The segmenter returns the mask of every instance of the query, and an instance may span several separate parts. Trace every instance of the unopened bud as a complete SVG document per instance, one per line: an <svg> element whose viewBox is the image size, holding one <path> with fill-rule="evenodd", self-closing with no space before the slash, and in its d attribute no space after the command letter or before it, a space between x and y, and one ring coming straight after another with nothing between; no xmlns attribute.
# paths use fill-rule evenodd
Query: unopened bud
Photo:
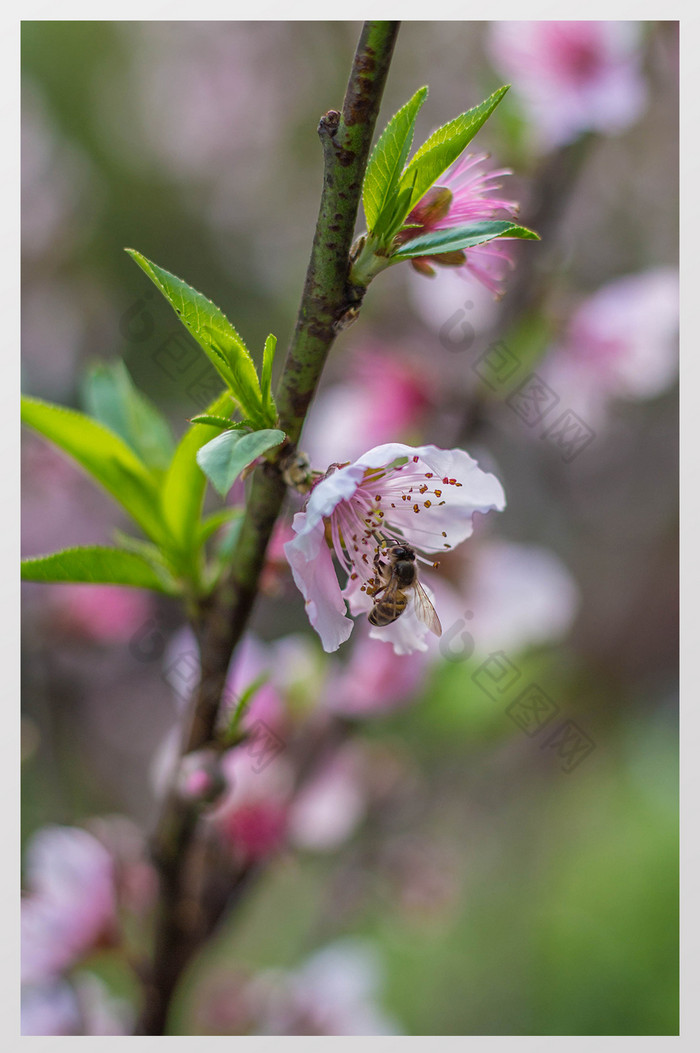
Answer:
<svg viewBox="0 0 700 1053"><path fill-rule="evenodd" d="M227 788L227 782L221 770L219 755L212 749L203 749L185 755L181 760L177 783L180 797L194 804L209 805L218 800Z"/></svg>

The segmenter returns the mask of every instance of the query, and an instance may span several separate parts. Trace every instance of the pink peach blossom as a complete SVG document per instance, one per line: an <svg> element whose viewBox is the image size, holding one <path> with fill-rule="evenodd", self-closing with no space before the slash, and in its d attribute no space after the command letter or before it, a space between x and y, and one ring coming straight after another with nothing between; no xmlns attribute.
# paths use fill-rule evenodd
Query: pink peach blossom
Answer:
<svg viewBox="0 0 700 1053"><path fill-rule="evenodd" d="M22 980L37 983L58 975L97 947L114 939L117 926L113 860L106 848L84 829L48 825L33 835L26 850L26 880L28 893L22 902L21 922L22 944Z"/></svg>
<svg viewBox="0 0 700 1053"><path fill-rule="evenodd" d="M446 229L478 220L490 219L503 215L514 217L519 207L517 203L494 195L501 185L494 181L512 172L506 168L488 171L483 168L488 155L467 155L453 164L437 185L433 186L411 211L405 221L413 227L400 235L400 240L406 241L433 230ZM431 264L463 268L497 296L503 293L505 274L513 265L511 256L503 243L509 239L499 239L485 244L451 253L430 255L411 261L415 269L424 274L431 275L435 273Z"/></svg>
<svg viewBox="0 0 700 1053"><path fill-rule="evenodd" d="M355 638L349 660L345 666L336 668L330 675L322 693L322 703L331 711L345 716L364 719L392 712L407 705L419 695L425 683L429 663L428 652L418 650L408 655L397 655L393 648L386 647L381 641L371 638L368 631L364 631Z"/></svg>
<svg viewBox="0 0 700 1053"><path fill-rule="evenodd" d="M395 538L422 553L444 553L471 536L473 514L505 507L505 496L497 477L482 471L465 450L442 450L430 445L414 448L393 442L370 450L352 464L342 467L334 466L310 493L304 511L296 514L293 525L297 537L285 547L295 581L305 599L308 616L326 651L335 651L351 634L354 622L346 616L346 598L353 613L368 612L373 604L371 593L376 571L373 561L382 544ZM397 654L426 649L425 637L430 629L417 617L413 600L402 616L388 626L371 628L371 636L392 643ZM332 552L347 575L347 586L342 592L333 565Z"/></svg>
<svg viewBox="0 0 700 1053"><path fill-rule="evenodd" d="M381 1008L379 1001L382 973L377 952L369 941L348 937L318 950L294 971L272 970L262 974L250 985L249 993L253 1004L258 1003L259 1021L257 1033L264 1035L389 1035L402 1033L398 1023Z"/></svg>
<svg viewBox="0 0 700 1053"><path fill-rule="evenodd" d="M50 604L53 617L59 627L64 631L82 638L104 643L123 643L130 640L135 632L152 613L152 599L146 591L116 586L89 584L62 584L55 589L50 598Z"/></svg>
<svg viewBox="0 0 700 1053"><path fill-rule="evenodd" d="M633 21L501 21L491 23L488 45L495 68L512 84L512 92L521 102L530 120L534 136L545 149L561 146L589 130L613 134L625 129L639 117L646 103L647 89L641 73L641 24Z"/></svg>
<svg viewBox="0 0 700 1053"><path fill-rule="evenodd" d="M354 832L364 816L367 804L366 771L368 760L361 748L353 742L337 751L301 789L295 798L290 809L288 827L289 839L295 847L313 851L333 851L345 842Z"/></svg>
<svg viewBox="0 0 700 1053"><path fill-rule="evenodd" d="M672 383L678 372L679 278L674 268L655 268L638 274L615 279L584 300L575 310L561 339L537 371L559 397L562 403L575 411L592 428L604 424L608 402L615 398L642 399L656 396Z"/></svg>
<svg viewBox="0 0 700 1053"><path fill-rule="evenodd" d="M229 788L209 816L209 821L224 842L228 842L233 850L246 861L258 861L271 855L281 848L285 841L293 783L292 771L285 757L275 754L267 758L255 748L244 743L223 755L222 772ZM262 736L267 733L263 727L259 732Z"/></svg>

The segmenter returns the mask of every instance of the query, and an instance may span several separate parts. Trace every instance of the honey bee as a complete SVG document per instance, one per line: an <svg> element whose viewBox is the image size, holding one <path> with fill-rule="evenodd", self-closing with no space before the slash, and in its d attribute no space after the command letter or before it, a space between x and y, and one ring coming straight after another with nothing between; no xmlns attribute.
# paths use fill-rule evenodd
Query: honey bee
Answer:
<svg viewBox="0 0 700 1053"><path fill-rule="evenodd" d="M407 544L395 540L387 547L378 549L374 559L374 564L378 584L370 591L374 601L374 605L368 617L371 624L380 628L393 623L407 608L412 593L415 612L419 619L438 637L443 633L437 613L419 581L415 551ZM382 556L388 556L388 563L383 561Z"/></svg>

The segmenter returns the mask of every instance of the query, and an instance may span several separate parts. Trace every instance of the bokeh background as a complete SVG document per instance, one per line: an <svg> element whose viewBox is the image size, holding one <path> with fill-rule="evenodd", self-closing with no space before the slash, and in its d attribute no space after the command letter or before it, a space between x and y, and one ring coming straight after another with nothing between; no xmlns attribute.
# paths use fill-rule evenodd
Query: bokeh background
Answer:
<svg viewBox="0 0 700 1053"><path fill-rule="evenodd" d="M516 173L501 182L543 242L520 244L503 300L452 272L425 279L403 264L382 275L369 290L360 320L335 343L307 440L321 468L342 457L361 424L362 435L463 446L503 480L507 511L479 522L474 541L442 564L446 639L406 676L357 645L326 662L282 561L273 565L252 627L293 680L280 687L294 727L351 694L367 717L355 726L342 776L300 817L238 910L187 974L172 1025L183 1034L351 1030L355 1027L409 1034L668 1034L677 1033L677 344L677 23L638 23L600 99L623 99L605 128L583 118L542 131L522 64L514 70L501 29L485 23L409 22L401 30L380 116L382 125L422 83L431 91L417 122L416 142L511 78L515 86L473 146ZM284 348L292 332L318 207L322 157L315 130L321 112L340 105L360 23L25 22L22 31L23 388L35 396L84 407L86 374L96 364L123 359L136 384L167 414L177 435L211 395L209 367L122 249L132 246L212 297L256 350L273 331ZM124 816L147 833L158 809L154 759L177 718L172 658L187 647L177 606L129 590L27 585L24 589L22 762L24 843L48 823L90 827L96 816ZM23 435L23 555L112 540L121 513L72 465L36 436ZM127 1019L136 988L122 953L99 951L80 967L101 979ZM534 370L559 400L541 423L512 393ZM560 444L547 429L573 407L590 438L580 452ZM274 982L294 990L297 1012L258 1014L258 988ZM533 681L548 698L550 720L541 728L513 700ZM584 48L559 54L584 82L594 60ZM495 686L493 656L520 673L517 691ZM305 1001L339 1007L323 1024L297 1007ZM576 100L557 88L557 70L545 86L552 104ZM506 358L518 367L508 382L499 373Z"/></svg>

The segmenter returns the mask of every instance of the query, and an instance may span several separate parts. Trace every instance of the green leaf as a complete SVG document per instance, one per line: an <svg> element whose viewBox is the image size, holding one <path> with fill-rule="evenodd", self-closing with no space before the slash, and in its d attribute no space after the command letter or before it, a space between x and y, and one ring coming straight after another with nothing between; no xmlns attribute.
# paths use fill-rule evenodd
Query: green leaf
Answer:
<svg viewBox="0 0 700 1053"><path fill-rule="evenodd" d="M23 397L21 415L23 422L51 441L76 460L102 486L116 499L149 537L158 543L162 542L165 534L164 525L159 515L157 480L133 451L121 438L87 415L33 398Z"/></svg>
<svg viewBox="0 0 700 1053"><path fill-rule="evenodd" d="M169 594L176 593L175 583L164 574L159 574L149 562L133 552L100 546L88 546L68 549L45 556L22 560L21 576L24 581L45 582L101 583L146 588Z"/></svg>
<svg viewBox="0 0 700 1053"><path fill-rule="evenodd" d="M428 93L428 87L422 87L414 95L390 120L373 150L367 167L363 185L363 204L369 232L381 235L385 220L389 217L385 214L393 211L398 183L411 146L416 116Z"/></svg>
<svg viewBox="0 0 700 1053"><path fill-rule="evenodd" d="M264 411L260 386L255 365L248 349L243 340L222 312L208 299L176 276L154 264L140 253L132 249L125 249L151 279L173 308L180 320L194 337L224 380L245 414L257 423L264 425L268 421Z"/></svg>
<svg viewBox="0 0 700 1053"><path fill-rule="evenodd" d="M192 424L184 434L177 447L171 464L161 484L160 501L163 517L174 540L176 553L182 558L195 558L197 549L196 541L206 485L206 479L197 462L197 455L200 448L220 432L218 426ZM205 416L221 417L231 405L229 392L224 392L208 407Z"/></svg>
<svg viewBox="0 0 700 1053"><path fill-rule="evenodd" d="M92 366L86 376L83 386L84 401L87 412L126 441L146 465L156 470L165 470L172 456L174 445L171 430L166 420L151 401L137 389L123 361L119 360L111 363L97 363Z"/></svg>
<svg viewBox="0 0 700 1053"><path fill-rule="evenodd" d="M225 430L250 430L253 426L251 421L235 422L228 418L209 414L201 414L190 419L190 423L195 424L205 424Z"/></svg>
<svg viewBox="0 0 700 1053"><path fill-rule="evenodd" d="M222 508L211 514L204 519L200 526L199 538L200 546L206 542L218 529L227 524L239 519L244 515L245 509L240 506Z"/></svg>
<svg viewBox="0 0 700 1053"><path fill-rule="evenodd" d="M539 236L526 228L505 220L483 220L460 226L431 231L403 244L398 252L391 257L393 262L419 257L438 255L442 253L456 251L482 244L498 238L511 238L533 240L539 240Z"/></svg>
<svg viewBox="0 0 700 1053"><path fill-rule="evenodd" d="M197 454L197 462L220 494L225 497L239 474L258 457L284 440L286 433L277 429L266 429L243 435L232 432L224 432L200 448Z"/></svg>
<svg viewBox="0 0 700 1053"><path fill-rule="evenodd" d="M254 696L269 679L271 674L265 670L255 678L243 691L238 699L222 737L222 743L226 748L235 745L240 739L240 723Z"/></svg>
<svg viewBox="0 0 700 1053"><path fill-rule="evenodd" d="M268 423L274 424L277 419L277 411L274 399L271 392L271 387L272 371L277 343L277 338L271 333L267 338L264 345L262 370L261 379L261 385L263 404L269 418Z"/></svg>
<svg viewBox="0 0 700 1053"><path fill-rule="evenodd" d="M481 104L464 113L436 130L417 151L402 175L400 183L401 190L410 185L415 175L415 183L406 215L447 168L456 160L502 99L510 86L506 85L500 88Z"/></svg>

